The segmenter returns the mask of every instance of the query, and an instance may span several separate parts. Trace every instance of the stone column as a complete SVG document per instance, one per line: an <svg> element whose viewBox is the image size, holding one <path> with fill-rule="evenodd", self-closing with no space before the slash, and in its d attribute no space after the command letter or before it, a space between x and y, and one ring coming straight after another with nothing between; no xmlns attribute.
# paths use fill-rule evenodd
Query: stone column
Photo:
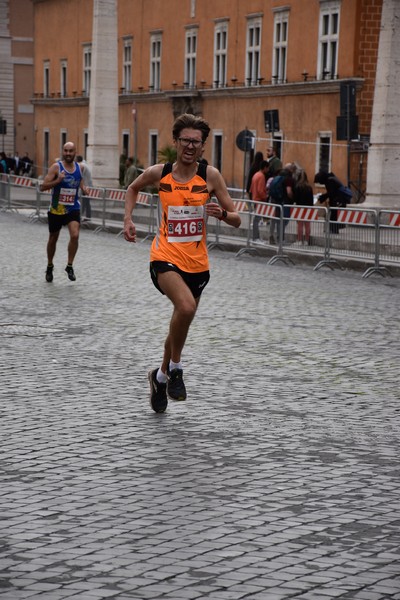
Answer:
<svg viewBox="0 0 400 600"><path fill-rule="evenodd" d="M118 133L119 129L118 108L118 59L117 0L93 0L92 64L91 69L91 81L89 103L89 122L87 160L92 172L93 183L97 187L118 188L119 168Z"/></svg>
<svg viewBox="0 0 400 600"><path fill-rule="evenodd" d="M371 129L371 144L369 150L368 162L366 206L382 208L393 208L400 209L400 190L399 183L400 155L400 103L399 99L400 85L400 4L399 0L383 0L381 24Z"/></svg>

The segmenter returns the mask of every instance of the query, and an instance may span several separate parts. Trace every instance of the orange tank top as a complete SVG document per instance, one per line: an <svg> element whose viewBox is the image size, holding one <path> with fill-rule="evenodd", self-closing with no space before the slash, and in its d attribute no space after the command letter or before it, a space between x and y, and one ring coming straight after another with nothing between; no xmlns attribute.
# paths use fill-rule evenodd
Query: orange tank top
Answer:
<svg viewBox="0 0 400 600"><path fill-rule="evenodd" d="M209 270L209 263L206 242L206 218L204 206L210 198L206 182L206 166L200 164L197 172L190 181L183 183L175 181L172 174L172 165L168 163L164 167L159 186L160 210L160 220L158 232L152 243L150 261L158 261L171 262L183 271L193 273L203 272Z"/></svg>

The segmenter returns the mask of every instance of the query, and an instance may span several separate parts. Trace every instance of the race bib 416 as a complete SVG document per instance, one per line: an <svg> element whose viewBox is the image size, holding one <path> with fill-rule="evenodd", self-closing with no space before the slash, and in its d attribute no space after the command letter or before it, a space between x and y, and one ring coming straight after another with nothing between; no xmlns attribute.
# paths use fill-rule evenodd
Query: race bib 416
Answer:
<svg viewBox="0 0 400 600"><path fill-rule="evenodd" d="M184 206L168 206L168 242L196 242L202 240L204 228L204 220L203 216L204 212L203 206L196 206L192 207Z"/></svg>

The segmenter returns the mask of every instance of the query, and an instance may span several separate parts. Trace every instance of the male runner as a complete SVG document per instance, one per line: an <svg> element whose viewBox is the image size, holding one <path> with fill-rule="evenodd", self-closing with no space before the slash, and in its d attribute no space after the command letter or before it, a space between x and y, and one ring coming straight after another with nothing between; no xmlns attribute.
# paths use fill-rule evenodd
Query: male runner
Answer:
<svg viewBox="0 0 400 600"><path fill-rule="evenodd" d="M76 150L74 142L67 142L63 147L63 154L62 159L52 164L40 187L41 192L52 189L52 195L48 213L49 238L47 245L47 252L48 264L45 277L47 282L53 282L53 260L60 231L63 226L68 225L70 239L68 246L68 261L65 270L69 279L74 282L76 278L73 267L73 263L78 247L80 223L79 187L84 195L88 193L84 185L82 177L85 167L74 161Z"/></svg>
<svg viewBox="0 0 400 600"><path fill-rule="evenodd" d="M158 186L162 213L158 232L152 244L150 258L150 274L155 287L173 303L173 312L164 346L164 353L161 367L148 373L150 385L150 402L154 412L165 412L169 399L186 400L181 355L191 323L195 315L201 294L209 280L209 268L205 224L208 216L213 216L235 227L240 227L241 219L235 209L221 174L216 168L199 163L210 128L204 119L183 113L174 123L172 131L173 141L177 151L176 163L158 164L150 167L131 183L127 190L125 203L124 236L127 241L136 243L136 229L132 219L132 213L140 190L148 186ZM209 202L211 194L215 195L219 202Z"/></svg>

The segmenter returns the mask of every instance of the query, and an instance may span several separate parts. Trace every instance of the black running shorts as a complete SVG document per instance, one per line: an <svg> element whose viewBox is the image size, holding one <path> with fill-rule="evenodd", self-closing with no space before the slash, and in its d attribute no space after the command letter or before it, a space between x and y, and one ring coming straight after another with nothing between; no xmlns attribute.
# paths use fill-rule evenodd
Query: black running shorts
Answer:
<svg viewBox="0 0 400 600"><path fill-rule="evenodd" d="M74 210L62 215L55 214L48 211L48 225L50 233L54 233L60 231L62 227L73 221L80 223L80 210Z"/></svg>
<svg viewBox="0 0 400 600"><path fill-rule="evenodd" d="M180 270L179 268L171 263L160 261L154 261L150 263L150 272L152 281L155 287L163 294L164 293L158 284L157 279L158 273L163 273L169 271L176 271L182 278L191 291L195 299L200 297L210 278L210 273L207 271L196 273L191 273Z"/></svg>

